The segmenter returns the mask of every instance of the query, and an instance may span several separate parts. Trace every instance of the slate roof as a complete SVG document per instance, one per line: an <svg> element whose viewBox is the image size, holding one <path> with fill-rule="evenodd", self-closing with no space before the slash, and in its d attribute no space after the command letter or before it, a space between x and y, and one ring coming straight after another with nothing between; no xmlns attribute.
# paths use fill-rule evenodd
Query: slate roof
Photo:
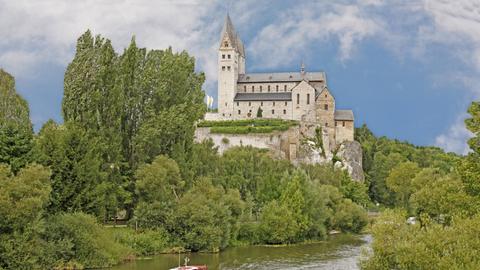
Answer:
<svg viewBox="0 0 480 270"><path fill-rule="evenodd" d="M300 72L282 72L280 73L259 73L239 74L238 83L254 83L277 82L299 82L303 80L312 81L325 81L325 72L306 72L303 74Z"/></svg>
<svg viewBox="0 0 480 270"><path fill-rule="evenodd" d="M221 43L226 35L227 35L234 48L238 51L241 56L245 57L245 51L243 43L240 38L235 29L229 15L227 14L221 35L220 46L222 45Z"/></svg>
<svg viewBox="0 0 480 270"><path fill-rule="evenodd" d="M350 110L336 110L334 114L335 121L336 120L341 120L350 121L354 121L354 116L352 111Z"/></svg>
<svg viewBox="0 0 480 270"><path fill-rule="evenodd" d="M234 101L286 101L292 101L291 92L279 92L277 93L237 93L235 96Z"/></svg>

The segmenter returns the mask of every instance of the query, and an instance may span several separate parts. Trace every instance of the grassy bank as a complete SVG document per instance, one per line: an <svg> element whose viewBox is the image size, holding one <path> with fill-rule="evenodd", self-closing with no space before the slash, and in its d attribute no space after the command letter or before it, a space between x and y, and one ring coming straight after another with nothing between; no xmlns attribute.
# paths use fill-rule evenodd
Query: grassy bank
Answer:
<svg viewBox="0 0 480 270"><path fill-rule="evenodd" d="M238 134L261 133L270 133L276 131L284 131L289 129L290 127L298 125L297 121L290 120L274 119L250 119L246 120L236 120L214 121L202 121L197 124L198 127L210 127L211 133L230 134Z"/></svg>

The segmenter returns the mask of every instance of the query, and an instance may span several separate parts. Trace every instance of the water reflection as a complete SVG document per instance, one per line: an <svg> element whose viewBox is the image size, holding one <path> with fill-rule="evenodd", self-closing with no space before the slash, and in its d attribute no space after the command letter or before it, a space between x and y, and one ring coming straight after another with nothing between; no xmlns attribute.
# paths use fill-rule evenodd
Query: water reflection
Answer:
<svg viewBox="0 0 480 270"><path fill-rule="evenodd" d="M210 270L245 270L249 269L262 270L282 269L282 270L305 269L332 269L336 270L351 269L358 269L358 259L362 249L371 242L371 235L360 236L342 235L336 235L329 240L321 243L296 245L283 247L269 247L255 246L231 248L224 251L218 254L190 254L190 264L207 264ZM156 256L148 260L140 260L113 268L112 270L164 270L178 265L178 255L169 254Z"/></svg>

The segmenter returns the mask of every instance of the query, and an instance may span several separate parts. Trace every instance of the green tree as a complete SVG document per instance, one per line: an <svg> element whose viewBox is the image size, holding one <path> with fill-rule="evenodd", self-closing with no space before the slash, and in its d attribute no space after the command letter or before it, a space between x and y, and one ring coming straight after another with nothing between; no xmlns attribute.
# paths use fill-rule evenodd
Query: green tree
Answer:
<svg viewBox="0 0 480 270"><path fill-rule="evenodd" d="M262 118L263 116L263 111L260 106L257 111L256 116L258 118Z"/></svg>
<svg viewBox="0 0 480 270"><path fill-rule="evenodd" d="M28 104L16 91L14 78L4 70L0 69L0 163L5 163L10 165L14 173L18 172L20 168L24 167L31 159L31 154L33 134L32 126L30 121Z"/></svg>
<svg viewBox="0 0 480 270"><path fill-rule="evenodd" d="M51 189L50 184L50 174L49 170L39 165L30 165L25 168L21 169L16 176L12 176L6 167L0 165L0 216L2 217L0 221L0 232L21 231L31 223L40 218L43 210L47 203Z"/></svg>
<svg viewBox="0 0 480 270"><path fill-rule="evenodd" d="M136 192L138 203L135 210L136 219L141 228L147 228L164 227L171 216L175 206L181 195L184 187L184 182L181 178L178 166L175 161L164 156L159 156L150 164L143 165L136 171Z"/></svg>
<svg viewBox="0 0 480 270"><path fill-rule="evenodd" d="M471 117L465 120L465 122L467 129L471 131L474 135L473 137L469 139L468 143L471 149L476 153L480 153L480 102L472 102L472 103L468 109L468 113L469 113Z"/></svg>
<svg viewBox="0 0 480 270"><path fill-rule="evenodd" d="M49 252L50 265L46 264L44 269L64 269L101 268L113 266L125 260L131 252L128 248L115 241L106 228L97 223L96 219L92 216L82 213L63 213L51 217L47 220L48 226L42 234L42 238L49 243L51 249Z"/></svg>
<svg viewBox="0 0 480 270"><path fill-rule="evenodd" d="M105 168L97 146L100 145L98 137L90 137L86 130L74 122L67 123L59 126L53 122L47 122L40 132L36 141L36 148L35 153L42 164L51 168L52 172L52 190L49 208L50 213L84 211L82 212L93 214L102 219L115 215L120 205L121 198L117 197L123 195L121 183L109 182L105 170L117 170L113 165Z"/></svg>
<svg viewBox="0 0 480 270"><path fill-rule="evenodd" d="M461 176L462 180L465 184L467 192L471 195L476 196L480 196L480 102L472 102L468 110L471 117L465 120L466 126L473 134L474 136L469 139L468 143L473 152L468 154L467 156L460 161L457 167L457 173Z"/></svg>
<svg viewBox="0 0 480 270"><path fill-rule="evenodd" d="M220 187L216 187L211 184L210 180L204 178L199 180L180 200L175 210L175 216L169 229L170 233L183 242L186 248L196 251L202 250L213 251L217 251L228 246L228 244L236 238L236 234L238 230L237 222L244 209L244 205L237 190L225 190Z"/></svg>
<svg viewBox="0 0 480 270"><path fill-rule="evenodd" d="M464 185L458 177L454 175L449 175L428 183L412 195L411 202L415 209L417 214L425 213L438 220L442 216L445 218L450 218L455 215L464 216L471 216L478 212L479 203L478 199L467 194L465 190Z"/></svg>
<svg viewBox="0 0 480 270"><path fill-rule="evenodd" d="M41 226L41 218L44 213L44 208L48 202L50 190L49 170L39 165L30 165L20 170L16 176L13 176L8 167L0 164L0 268L11 269L44 269L41 260L42 260L45 243L39 236L39 229Z"/></svg>
<svg viewBox="0 0 480 270"><path fill-rule="evenodd" d="M370 172L370 177L369 179L370 185L369 189L371 200L391 206L394 205L395 199L394 195L388 188L386 182L387 177L390 173L390 170L398 164L405 161L407 159L401 155L397 153L393 153L386 155L380 152L375 154L374 163Z"/></svg>
<svg viewBox="0 0 480 270"><path fill-rule="evenodd" d="M292 243L298 241L297 237L301 230L301 227L296 218L295 215L287 205L280 203L278 203L275 199L266 205L262 210L260 229L262 241L268 244L273 244Z"/></svg>
<svg viewBox="0 0 480 270"><path fill-rule="evenodd" d="M405 222L406 216L406 212L386 210L382 215L375 223L372 229L373 237L373 241L371 245L373 253L361 262L361 268L365 270L388 269L476 269L480 263L479 256L480 241L478 237L480 225L480 219L478 216L470 219L454 219L453 226L445 226L433 223L429 225L426 229L421 228L420 225L410 225Z"/></svg>
<svg viewBox="0 0 480 270"><path fill-rule="evenodd" d="M408 201L413 191L413 187L412 182L419 170L418 164L408 161L407 162L401 163L392 168L386 180L386 184L389 189L395 192L397 200L397 205L404 207L405 209L409 209Z"/></svg>
<svg viewBox="0 0 480 270"><path fill-rule="evenodd" d="M348 199L343 199L339 204L335 206L334 214L332 220L332 224L333 228L338 229L345 232L353 232L358 233L367 225L368 221L367 214L365 210L360 206L354 203Z"/></svg>

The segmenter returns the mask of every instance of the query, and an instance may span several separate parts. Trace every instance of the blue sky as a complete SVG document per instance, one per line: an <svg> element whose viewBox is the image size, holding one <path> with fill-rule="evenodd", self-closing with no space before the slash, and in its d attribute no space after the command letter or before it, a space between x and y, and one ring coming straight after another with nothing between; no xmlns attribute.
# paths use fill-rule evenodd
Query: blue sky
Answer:
<svg viewBox="0 0 480 270"><path fill-rule="evenodd" d="M377 134L408 141L421 145L437 145L449 151L464 153L468 150L465 143L470 134L465 129L463 123L469 103L480 98L480 2L476 0L433 0L403 1L390 0L338 1L267 0L221 1L190 0L170 1L71 1L49 0L42 1L0 0L0 67L17 77L17 89L30 103L32 121L37 129L50 118L61 121L61 101L63 90L63 76L66 67L73 57L76 39L87 29L111 39L117 52L121 52L135 34L138 45L152 49L160 49L172 46L174 50L187 50L197 58L197 70L206 72L207 79L204 88L208 95L216 97L216 52L225 15L228 10L231 18L247 49L247 72L299 71L301 60L305 62L307 71L324 70L327 74L327 82L336 99L337 108L354 109L357 126L365 123Z"/></svg>

